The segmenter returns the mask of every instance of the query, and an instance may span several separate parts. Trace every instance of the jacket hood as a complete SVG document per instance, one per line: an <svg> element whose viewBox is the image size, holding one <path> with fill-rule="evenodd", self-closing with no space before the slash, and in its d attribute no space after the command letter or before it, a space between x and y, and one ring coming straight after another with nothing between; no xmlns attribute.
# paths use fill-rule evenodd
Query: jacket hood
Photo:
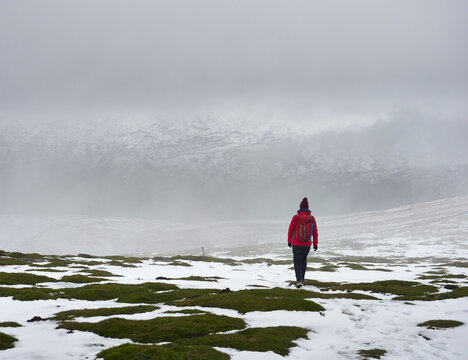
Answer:
<svg viewBox="0 0 468 360"><path fill-rule="evenodd" d="M310 215L311 211L309 209L305 208L301 208L296 212L298 213L302 212L309 213Z"/></svg>

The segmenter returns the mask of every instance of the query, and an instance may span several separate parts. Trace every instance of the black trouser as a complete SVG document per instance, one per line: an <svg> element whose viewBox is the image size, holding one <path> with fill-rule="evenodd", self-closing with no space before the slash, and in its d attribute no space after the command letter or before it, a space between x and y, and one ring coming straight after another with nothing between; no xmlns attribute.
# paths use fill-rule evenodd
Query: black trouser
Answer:
<svg viewBox="0 0 468 360"><path fill-rule="evenodd" d="M293 252L294 268L295 268L296 278L297 282L304 282L305 274L307 266L307 256L310 250L310 246L299 246L293 245L292 248Z"/></svg>

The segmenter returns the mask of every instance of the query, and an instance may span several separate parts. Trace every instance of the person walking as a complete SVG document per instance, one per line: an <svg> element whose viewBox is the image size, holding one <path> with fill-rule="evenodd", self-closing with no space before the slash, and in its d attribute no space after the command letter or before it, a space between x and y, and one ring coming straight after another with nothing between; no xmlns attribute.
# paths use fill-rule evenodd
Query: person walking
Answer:
<svg viewBox="0 0 468 360"><path fill-rule="evenodd" d="M290 223L288 233L288 246L292 248L294 265L296 277L296 287L301 288L304 283L305 274L307 266L307 256L310 250L312 244L315 252L318 248L318 234L316 222L310 211L307 196L300 202L300 207L296 215L294 215Z"/></svg>

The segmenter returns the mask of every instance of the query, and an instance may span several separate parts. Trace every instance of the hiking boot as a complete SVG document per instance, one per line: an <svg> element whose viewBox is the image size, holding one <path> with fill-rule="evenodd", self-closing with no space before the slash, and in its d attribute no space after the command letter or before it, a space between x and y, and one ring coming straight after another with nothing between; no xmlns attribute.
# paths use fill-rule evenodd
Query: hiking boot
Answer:
<svg viewBox="0 0 468 360"><path fill-rule="evenodd" d="M303 284L302 282L297 282L296 287L297 288L299 289L300 288L304 285Z"/></svg>

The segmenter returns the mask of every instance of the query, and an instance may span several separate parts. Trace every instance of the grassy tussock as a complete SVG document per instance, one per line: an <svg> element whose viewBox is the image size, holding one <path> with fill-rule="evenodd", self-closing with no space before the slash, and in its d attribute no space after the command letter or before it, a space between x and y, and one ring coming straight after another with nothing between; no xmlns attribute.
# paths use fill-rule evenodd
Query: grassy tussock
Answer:
<svg viewBox="0 0 468 360"><path fill-rule="evenodd" d="M206 335L213 333L240 329L244 328L246 324L242 319L210 314L177 317L160 317L149 320L130 320L118 318L107 319L96 323L76 322L63 322L58 327L70 330L88 331L103 336L113 338L128 338L135 342L144 343L152 343L176 341L185 338L191 338Z"/></svg>
<svg viewBox="0 0 468 360"><path fill-rule="evenodd" d="M63 276L60 281L64 282L79 283L91 283L96 282L105 281L108 279L102 278L92 277L84 275L78 274L74 274L76 275Z"/></svg>
<svg viewBox="0 0 468 360"><path fill-rule="evenodd" d="M56 282L57 280L46 276L27 273L12 273L0 272L0 284L7 285L17 285L21 284L28 285L34 285L38 283L49 282Z"/></svg>
<svg viewBox="0 0 468 360"><path fill-rule="evenodd" d="M270 311L279 310L302 311L324 311L323 306L305 299L309 297L309 292L277 288L272 289L259 289L243 290L218 294L211 294L183 300L184 301L173 303L178 306L192 306L215 307L235 310L242 314L253 311Z"/></svg>
<svg viewBox="0 0 468 360"><path fill-rule="evenodd" d="M289 326L278 326L280 327L251 328L231 334L215 334L182 341L181 344L188 344L205 345L232 348L239 350L267 352L272 351L280 355L284 356L288 355L291 347L296 346L292 341L302 338L307 338L308 330L302 328Z"/></svg>
<svg viewBox="0 0 468 360"><path fill-rule="evenodd" d="M373 359L379 359L386 354L386 350L380 349L371 349L367 350L361 350L358 352L364 360L372 358Z"/></svg>
<svg viewBox="0 0 468 360"><path fill-rule="evenodd" d="M5 334L0 332L0 350L5 350L7 349L14 348L14 343L18 340L12 336Z"/></svg>
<svg viewBox="0 0 468 360"><path fill-rule="evenodd" d="M459 321L451 320L430 320L423 323L418 324L419 327L426 327L430 329L441 329L452 328L464 325L464 323Z"/></svg>
<svg viewBox="0 0 468 360"><path fill-rule="evenodd" d="M20 325L20 324L16 322L9 321L7 322L0 322L0 327L22 327L22 325Z"/></svg>
<svg viewBox="0 0 468 360"><path fill-rule="evenodd" d="M150 312L159 309L158 307L149 305L142 305L138 306L134 306L118 307L108 308L86 309L72 310L60 312L54 315L50 320L62 321L66 321L74 319L78 317L88 317L103 316L122 315L126 315L139 313Z"/></svg>
<svg viewBox="0 0 468 360"><path fill-rule="evenodd" d="M105 360L160 360L164 359L171 360L226 360L230 359L230 356L214 349L208 346L201 345L195 346L184 346L175 344L171 344L160 346L126 344L125 344L120 346L114 347L103 351L98 354L96 358L101 358Z"/></svg>

